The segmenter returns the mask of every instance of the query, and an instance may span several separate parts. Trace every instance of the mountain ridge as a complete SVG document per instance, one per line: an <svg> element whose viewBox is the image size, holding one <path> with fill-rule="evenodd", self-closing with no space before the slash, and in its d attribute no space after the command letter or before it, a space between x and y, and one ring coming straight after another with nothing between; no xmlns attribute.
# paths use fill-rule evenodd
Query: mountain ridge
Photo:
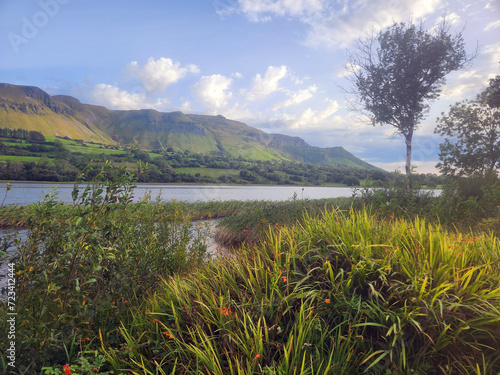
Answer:
<svg viewBox="0 0 500 375"><path fill-rule="evenodd" d="M372 169L378 168L361 160L340 146L325 148L310 146L303 138L279 134L269 134L241 122L228 119L221 115L214 116L195 114L186 114L180 111L162 112L152 109L128 110L111 110L102 106L82 103L76 98L66 95L50 95L36 86L24 86L0 83L0 127L15 128L40 131L44 135L86 140L107 144L118 144L125 145L137 142L141 148L152 150L171 148L182 151L187 150L203 153L222 153L236 158L240 157L256 160L290 160L316 164L341 165Z"/></svg>

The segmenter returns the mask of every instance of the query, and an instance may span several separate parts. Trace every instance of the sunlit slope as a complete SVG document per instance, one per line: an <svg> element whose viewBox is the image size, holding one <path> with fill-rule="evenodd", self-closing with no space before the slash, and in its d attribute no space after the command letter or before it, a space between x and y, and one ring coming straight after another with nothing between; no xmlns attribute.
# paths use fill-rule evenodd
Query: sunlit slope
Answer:
<svg viewBox="0 0 500 375"><path fill-rule="evenodd" d="M131 145L136 143L142 148L148 150L166 150L170 148L177 151L189 151L203 154L218 153L232 157L256 160L287 160L320 164L331 164L365 168L376 168L351 154L341 147L323 148L310 146L300 138L277 134L269 134L240 122L228 119L221 115L217 116L186 114L179 112L160 112L153 109L131 110L110 110L101 106L83 104L73 97L60 95L51 96L37 87L0 84L0 127L15 128L38 131L47 136L57 136L109 144Z"/></svg>
<svg viewBox="0 0 500 375"><path fill-rule="evenodd" d="M105 143L114 143L108 134L100 129L96 124L98 120L95 113L89 110L76 99L69 97L52 97L42 90L36 87L0 84L0 127L16 129L34 130L42 133L47 136L56 136Z"/></svg>

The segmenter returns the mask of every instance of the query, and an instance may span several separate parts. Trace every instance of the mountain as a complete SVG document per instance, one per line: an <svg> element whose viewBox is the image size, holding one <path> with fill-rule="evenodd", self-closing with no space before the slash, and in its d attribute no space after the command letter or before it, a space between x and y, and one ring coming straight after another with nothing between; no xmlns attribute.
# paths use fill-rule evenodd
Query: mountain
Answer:
<svg viewBox="0 0 500 375"><path fill-rule="evenodd" d="M200 153L221 153L234 157L257 160L291 160L319 164L332 164L374 169L375 167L359 159L341 147L321 148L308 145L303 139L279 134L269 134L240 122L228 119L221 115L215 116L188 114L177 112L164 113L153 109L131 110L110 110L101 106L83 104L75 98L63 95L51 96L39 88L30 86L22 86L0 83L0 127L5 128L35 130L47 136L65 137L107 144L118 144L125 145L137 142L142 148L151 150L171 148L175 150L188 150Z"/></svg>

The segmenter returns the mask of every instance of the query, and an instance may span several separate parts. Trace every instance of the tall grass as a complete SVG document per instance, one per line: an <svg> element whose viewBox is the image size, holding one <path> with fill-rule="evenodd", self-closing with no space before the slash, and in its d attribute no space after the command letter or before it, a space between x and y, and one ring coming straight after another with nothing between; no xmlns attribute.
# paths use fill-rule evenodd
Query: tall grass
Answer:
<svg viewBox="0 0 500 375"><path fill-rule="evenodd" d="M28 217L27 225L30 230L25 243L17 242L17 250L8 261L15 264L16 280L15 291L17 368L7 365L5 348L11 345L6 334L0 334L0 372L11 374L36 373L44 366L75 361L81 352L97 348L93 345L99 332L104 330L106 339L119 343L116 337L116 326L142 303L144 297L158 286L161 279L176 273L186 272L205 261L207 228L194 229L190 217L185 215L175 204L166 205L159 201L153 202L148 200L132 205L133 176L124 173L110 179L104 178L105 169L83 188L76 185L73 192L75 205L62 205L54 196L48 195L45 200L32 206L33 215ZM0 332L8 332L7 318L12 306L0 301Z"/></svg>
<svg viewBox="0 0 500 375"><path fill-rule="evenodd" d="M305 218L302 223L270 230L265 244L243 247L231 256L222 256L186 276L175 275L133 313L130 321L120 327L123 346L113 346L103 337L101 349L114 371L135 374L254 374L411 374L491 374L500 372L500 251L497 238L486 235L478 236L447 233L441 226L430 224L421 219L380 221L366 210L345 212L333 210L324 212L321 218Z"/></svg>

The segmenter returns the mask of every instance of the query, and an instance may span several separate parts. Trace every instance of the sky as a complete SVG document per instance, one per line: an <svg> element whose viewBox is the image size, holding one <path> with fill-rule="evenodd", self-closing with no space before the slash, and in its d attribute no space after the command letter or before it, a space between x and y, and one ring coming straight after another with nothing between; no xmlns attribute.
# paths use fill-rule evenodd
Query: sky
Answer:
<svg viewBox="0 0 500 375"><path fill-rule="evenodd" d="M112 109L133 109L152 108L163 112L180 111L187 113L222 115L268 132L301 137L312 146L325 147L341 146L363 160L390 171L404 171L405 147L403 139L395 134L392 126L369 126L364 118L349 108L353 97L346 93L351 86L346 68L348 54L355 50L356 41L399 22L422 22L429 31L446 15L452 33L462 32L468 54L478 53L468 68L448 75L439 99L431 103L430 111L415 133L413 147L413 161L419 173L435 173L441 138L433 133L438 117L457 101L472 99L487 87L489 79L500 73L500 0L256 0L146 0L0 0L0 82L40 87L51 95L72 95L83 103L102 105Z"/></svg>

